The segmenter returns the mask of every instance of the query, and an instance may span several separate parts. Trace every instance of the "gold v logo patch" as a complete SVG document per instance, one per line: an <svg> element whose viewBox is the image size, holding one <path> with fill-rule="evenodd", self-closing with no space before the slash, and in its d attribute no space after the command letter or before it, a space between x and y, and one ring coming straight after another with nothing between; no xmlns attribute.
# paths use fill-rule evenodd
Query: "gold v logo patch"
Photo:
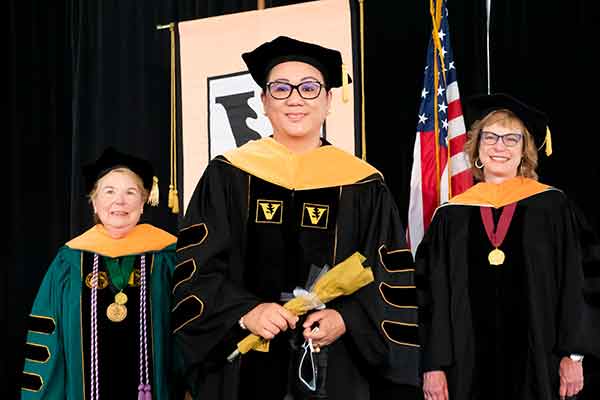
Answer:
<svg viewBox="0 0 600 400"><path fill-rule="evenodd" d="M257 200L256 218L255 222L260 223L269 223L282 224L282 214L283 202L276 200Z"/></svg>
<svg viewBox="0 0 600 400"><path fill-rule="evenodd" d="M308 212L308 215L310 219L312 225L317 225L319 221L325 212L326 210L325 208L317 207L313 207L307 206L306 208Z"/></svg>
<svg viewBox="0 0 600 400"><path fill-rule="evenodd" d="M259 204L263 212L263 214L266 220L271 221L276 213L280 206L280 204L272 203L273 202L266 203L268 202L264 202Z"/></svg>
<svg viewBox="0 0 600 400"><path fill-rule="evenodd" d="M303 213L302 217L301 226L306 227L323 229L327 229L328 222L329 206L327 205L316 204L308 203L304 203L303 209Z"/></svg>

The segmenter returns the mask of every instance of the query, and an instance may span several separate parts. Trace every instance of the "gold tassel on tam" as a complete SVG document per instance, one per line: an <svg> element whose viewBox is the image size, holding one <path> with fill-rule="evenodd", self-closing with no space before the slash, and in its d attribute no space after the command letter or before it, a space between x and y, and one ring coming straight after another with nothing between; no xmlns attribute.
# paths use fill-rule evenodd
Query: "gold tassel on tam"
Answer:
<svg viewBox="0 0 600 400"><path fill-rule="evenodd" d="M552 146L552 142L551 133L549 129L549 127L546 127L545 146L546 147L545 150L546 156L550 156L551 155L553 151Z"/></svg>
<svg viewBox="0 0 600 400"><path fill-rule="evenodd" d="M168 201L168 208L171 209L173 208L173 200L174 202L173 195L174 187L171 183L169 186Z"/></svg>
<svg viewBox="0 0 600 400"><path fill-rule="evenodd" d="M149 204L152 206L157 206L159 203L159 194L158 179L155 175L153 178L153 182L152 186L147 202Z"/></svg>
<svg viewBox="0 0 600 400"><path fill-rule="evenodd" d="M173 203L171 209L172 213L177 214L179 213L179 206L178 191L175 189L173 189L173 196L172 194L173 199Z"/></svg>
<svg viewBox="0 0 600 400"><path fill-rule="evenodd" d="M348 79L347 68L345 64L342 64L342 99L344 103L348 102L349 100L349 92L348 94L349 87L348 89L349 84Z"/></svg>

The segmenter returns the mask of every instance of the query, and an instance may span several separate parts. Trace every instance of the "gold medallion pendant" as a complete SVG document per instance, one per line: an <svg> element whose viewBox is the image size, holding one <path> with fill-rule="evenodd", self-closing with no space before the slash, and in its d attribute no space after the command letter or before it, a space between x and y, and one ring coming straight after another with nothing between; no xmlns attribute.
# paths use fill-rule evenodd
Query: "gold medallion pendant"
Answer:
<svg viewBox="0 0 600 400"><path fill-rule="evenodd" d="M126 318L127 314L127 309L125 305L116 303L111 303L108 307L106 311L107 316L111 322L120 322L122 321Z"/></svg>
<svg viewBox="0 0 600 400"><path fill-rule="evenodd" d="M127 303L128 299L127 295L121 291L116 294L114 299L117 304L123 305Z"/></svg>
<svg viewBox="0 0 600 400"><path fill-rule="evenodd" d="M504 263L505 259L505 253L501 250L497 248L493 250L488 254L488 260L490 265L494 265L496 266L501 265Z"/></svg>
<svg viewBox="0 0 600 400"><path fill-rule="evenodd" d="M498 248L503 242L506 236L516 208L516 203L512 203L505 206L502 210L496 227L494 227L494 221L491 209L491 207L480 206L480 211L481 217L489 240L494 248L488 255L488 260L490 265L497 266L502 265L505 260L505 253Z"/></svg>

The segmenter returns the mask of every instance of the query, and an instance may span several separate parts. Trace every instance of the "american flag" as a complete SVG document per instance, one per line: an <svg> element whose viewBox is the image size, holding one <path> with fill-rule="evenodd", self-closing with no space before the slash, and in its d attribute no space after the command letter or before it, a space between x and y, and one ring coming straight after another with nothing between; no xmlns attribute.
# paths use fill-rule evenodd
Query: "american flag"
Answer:
<svg viewBox="0 0 600 400"><path fill-rule="evenodd" d="M414 148L408 223L408 235L413 255L421 241L436 208L453 196L462 192L472 185L472 177L462 149L467 138L456 76L456 72L450 40L446 0L431 0L433 27L427 53L427 61L417 125L417 130Z"/></svg>

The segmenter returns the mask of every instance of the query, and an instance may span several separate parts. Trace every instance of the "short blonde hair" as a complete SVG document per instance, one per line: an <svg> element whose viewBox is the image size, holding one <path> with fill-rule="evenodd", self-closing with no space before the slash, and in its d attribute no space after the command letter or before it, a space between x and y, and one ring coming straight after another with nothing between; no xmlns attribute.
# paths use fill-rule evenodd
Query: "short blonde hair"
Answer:
<svg viewBox="0 0 600 400"><path fill-rule="evenodd" d="M99 182L107 175L114 172L126 174L133 178L140 191L142 198L142 204L145 204L148 199L149 195L149 191L144 187L142 178L137 174L130 169L126 167L117 167L110 170L106 173L96 180L92 189L88 195L88 202L91 206L97 194L99 186ZM94 212L94 221L96 224L101 223L97 215Z"/></svg>
<svg viewBox="0 0 600 400"><path fill-rule="evenodd" d="M507 127L513 127L517 126L523 134L523 152L521 161L516 175L538 180L538 175L536 171L538 163L538 154L534 139L521 120L512 111L505 109L500 109L492 111L479 120L475 121L468 132L468 138L464 146L464 150L473 176L476 181L484 181L483 171L475 166L475 164L479 157L479 148L481 131L483 127L497 123Z"/></svg>

